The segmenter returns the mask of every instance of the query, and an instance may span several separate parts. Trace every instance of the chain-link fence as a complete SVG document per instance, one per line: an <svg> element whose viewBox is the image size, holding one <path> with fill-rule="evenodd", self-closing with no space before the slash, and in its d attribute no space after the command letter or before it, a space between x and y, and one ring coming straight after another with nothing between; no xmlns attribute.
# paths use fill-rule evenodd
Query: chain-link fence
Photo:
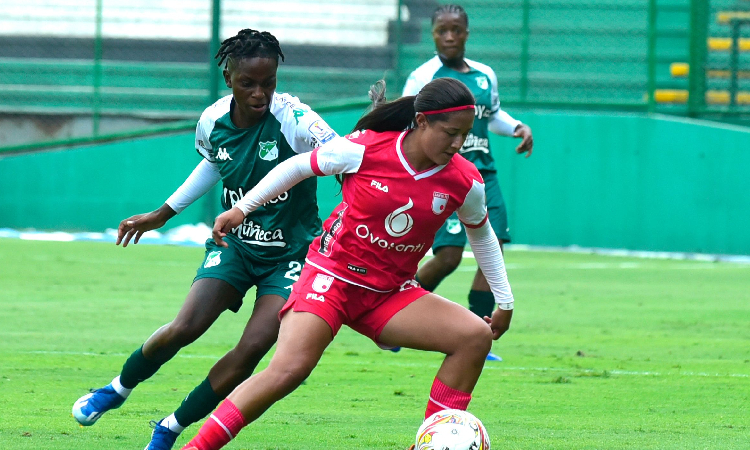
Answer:
<svg viewBox="0 0 750 450"><path fill-rule="evenodd" d="M278 37L287 59L279 68L278 91L293 93L312 106L365 100L368 87L378 78L387 78L393 92L398 92L407 74L435 54L430 17L438 3L434 0L193 0L152 2L147 0L0 0L0 148L29 148L40 143L135 132L151 127L191 128L201 112L216 97L227 93L212 57L219 41L246 27L269 31ZM470 35L465 56L491 66L498 75L501 102L506 106L664 112L748 123L750 93L750 0L466 0L459 2L469 15Z"/></svg>

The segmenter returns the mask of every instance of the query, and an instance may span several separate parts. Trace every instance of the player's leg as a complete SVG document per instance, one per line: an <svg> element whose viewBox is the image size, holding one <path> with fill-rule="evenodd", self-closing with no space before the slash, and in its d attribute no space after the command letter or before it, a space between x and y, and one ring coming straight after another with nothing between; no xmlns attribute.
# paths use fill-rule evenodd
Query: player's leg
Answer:
<svg viewBox="0 0 750 450"><path fill-rule="evenodd" d="M417 280L423 288L431 292L435 290L441 282L457 268L461 261L463 252L466 242L466 236L463 227L455 212L438 231L433 242L433 257L422 265L419 269L416 275Z"/></svg>
<svg viewBox="0 0 750 450"><path fill-rule="evenodd" d="M108 410L119 408L135 387L141 382L149 378L158 371L161 366L170 359L183 347L192 342L204 333L222 312L242 299L242 294L226 282L221 280L206 278L197 281L193 284L184 304L173 321L161 327L139 348L127 359L120 374L108 385L82 397L74 404L73 415L80 424L86 426L92 425Z"/></svg>
<svg viewBox="0 0 750 450"><path fill-rule="evenodd" d="M276 350L267 368L246 380L236 388L202 426L198 433L183 449L216 450L227 444L245 426L258 418L273 404L295 390L309 375L317 364L325 349L333 338L333 331L326 321L312 313L289 311L283 316Z"/></svg>
<svg viewBox="0 0 750 450"><path fill-rule="evenodd" d="M157 372L161 366L175 355L179 350L199 337L211 326L221 313L227 309L237 310L248 287L247 281L241 281L242 265L237 263L239 256L234 248L224 249L221 255L217 255L212 240L206 243L206 257L200 268L186 299L174 320L158 329L126 361L119 376L115 377L110 384L78 399L74 404L72 412L75 419L82 425L87 426L92 425L108 410L119 408L137 385Z"/></svg>
<svg viewBox="0 0 750 450"><path fill-rule="evenodd" d="M406 306L390 318L377 339L384 344L444 353L446 356L437 374L432 387L425 417L439 410L451 408L466 409L492 343L492 333L487 323L463 307L434 294L430 293L419 298Z"/></svg>
<svg viewBox="0 0 750 450"><path fill-rule="evenodd" d="M278 313L286 302L286 298L278 295L262 295L256 300L253 312L237 345L218 361L210 370L207 378L191 391L174 413L155 424L151 439L145 450L170 450L179 434L187 427L201 420L211 413L230 392L251 375L260 361L276 342L279 330Z"/></svg>

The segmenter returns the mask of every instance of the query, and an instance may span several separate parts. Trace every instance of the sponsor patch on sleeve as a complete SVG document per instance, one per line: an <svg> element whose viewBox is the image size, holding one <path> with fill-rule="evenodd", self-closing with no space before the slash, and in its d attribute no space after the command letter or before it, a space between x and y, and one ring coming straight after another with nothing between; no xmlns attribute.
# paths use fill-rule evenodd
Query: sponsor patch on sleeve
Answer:
<svg viewBox="0 0 750 450"><path fill-rule="evenodd" d="M314 138L322 145L331 140L336 136L336 132L322 120L317 120L312 123L308 129Z"/></svg>

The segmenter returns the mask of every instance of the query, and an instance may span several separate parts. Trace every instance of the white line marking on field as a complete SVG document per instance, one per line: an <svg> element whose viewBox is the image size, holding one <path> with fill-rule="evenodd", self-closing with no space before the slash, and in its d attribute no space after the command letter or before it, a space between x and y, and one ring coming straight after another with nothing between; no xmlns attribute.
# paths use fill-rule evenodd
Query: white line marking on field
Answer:
<svg viewBox="0 0 750 450"><path fill-rule="evenodd" d="M667 373L647 371L631 371L615 369L610 370L606 369L597 370L593 369L584 369L553 367L521 367L507 366L502 364L491 364L485 365L484 370L518 371L537 372L569 372L575 374L583 373L586 374L602 374L606 372L611 375L650 376L654 377L669 376L712 377L750 378L750 374L728 374L697 372L685 372L681 371L673 373ZM87 352L59 351L26 351L18 353L29 354L37 354L104 357L124 357L131 355L128 353L104 353L106 354ZM404 367L419 367L432 366L433 362L423 364L402 362L394 359L387 364L391 366ZM175 358L196 359L213 359L217 360L225 355L181 355L177 354ZM354 361L348 361L347 364L354 365L371 365L371 361L366 362Z"/></svg>

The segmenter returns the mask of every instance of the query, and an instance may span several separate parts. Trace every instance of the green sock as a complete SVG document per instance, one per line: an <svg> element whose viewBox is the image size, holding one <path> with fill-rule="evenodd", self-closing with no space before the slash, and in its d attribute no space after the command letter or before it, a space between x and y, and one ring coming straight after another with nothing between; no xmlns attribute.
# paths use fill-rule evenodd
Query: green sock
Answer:
<svg viewBox="0 0 750 450"><path fill-rule="evenodd" d="M158 371L162 364L150 361L143 356L142 346L132 354L126 361L120 375L120 382L122 386L128 389L133 389L141 382L149 378Z"/></svg>
<svg viewBox="0 0 750 450"><path fill-rule="evenodd" d="M470 290L468 298L470 311L481 317L487 316L491 317L495 306L494 295L490 292L486 291Z"/></svg>
<svg viewBox="0 0 750 450"><path fill-rule="evenodd" d="M223 399L214 392L211 386L208 377L203 382L194 389L183 401L180 406L174 413L174 415L180 425L186 427L201 420L213 411Z"/></svg>
<svg viewBox="0 0 750 450"><path fill-rule="evenodd" d="M416 273L414 279L420 284L422 288L428 291L432 292L436 289L438 285L437 284L433 286L432 285L428 285L422 282L419 277Z"/></svg>

